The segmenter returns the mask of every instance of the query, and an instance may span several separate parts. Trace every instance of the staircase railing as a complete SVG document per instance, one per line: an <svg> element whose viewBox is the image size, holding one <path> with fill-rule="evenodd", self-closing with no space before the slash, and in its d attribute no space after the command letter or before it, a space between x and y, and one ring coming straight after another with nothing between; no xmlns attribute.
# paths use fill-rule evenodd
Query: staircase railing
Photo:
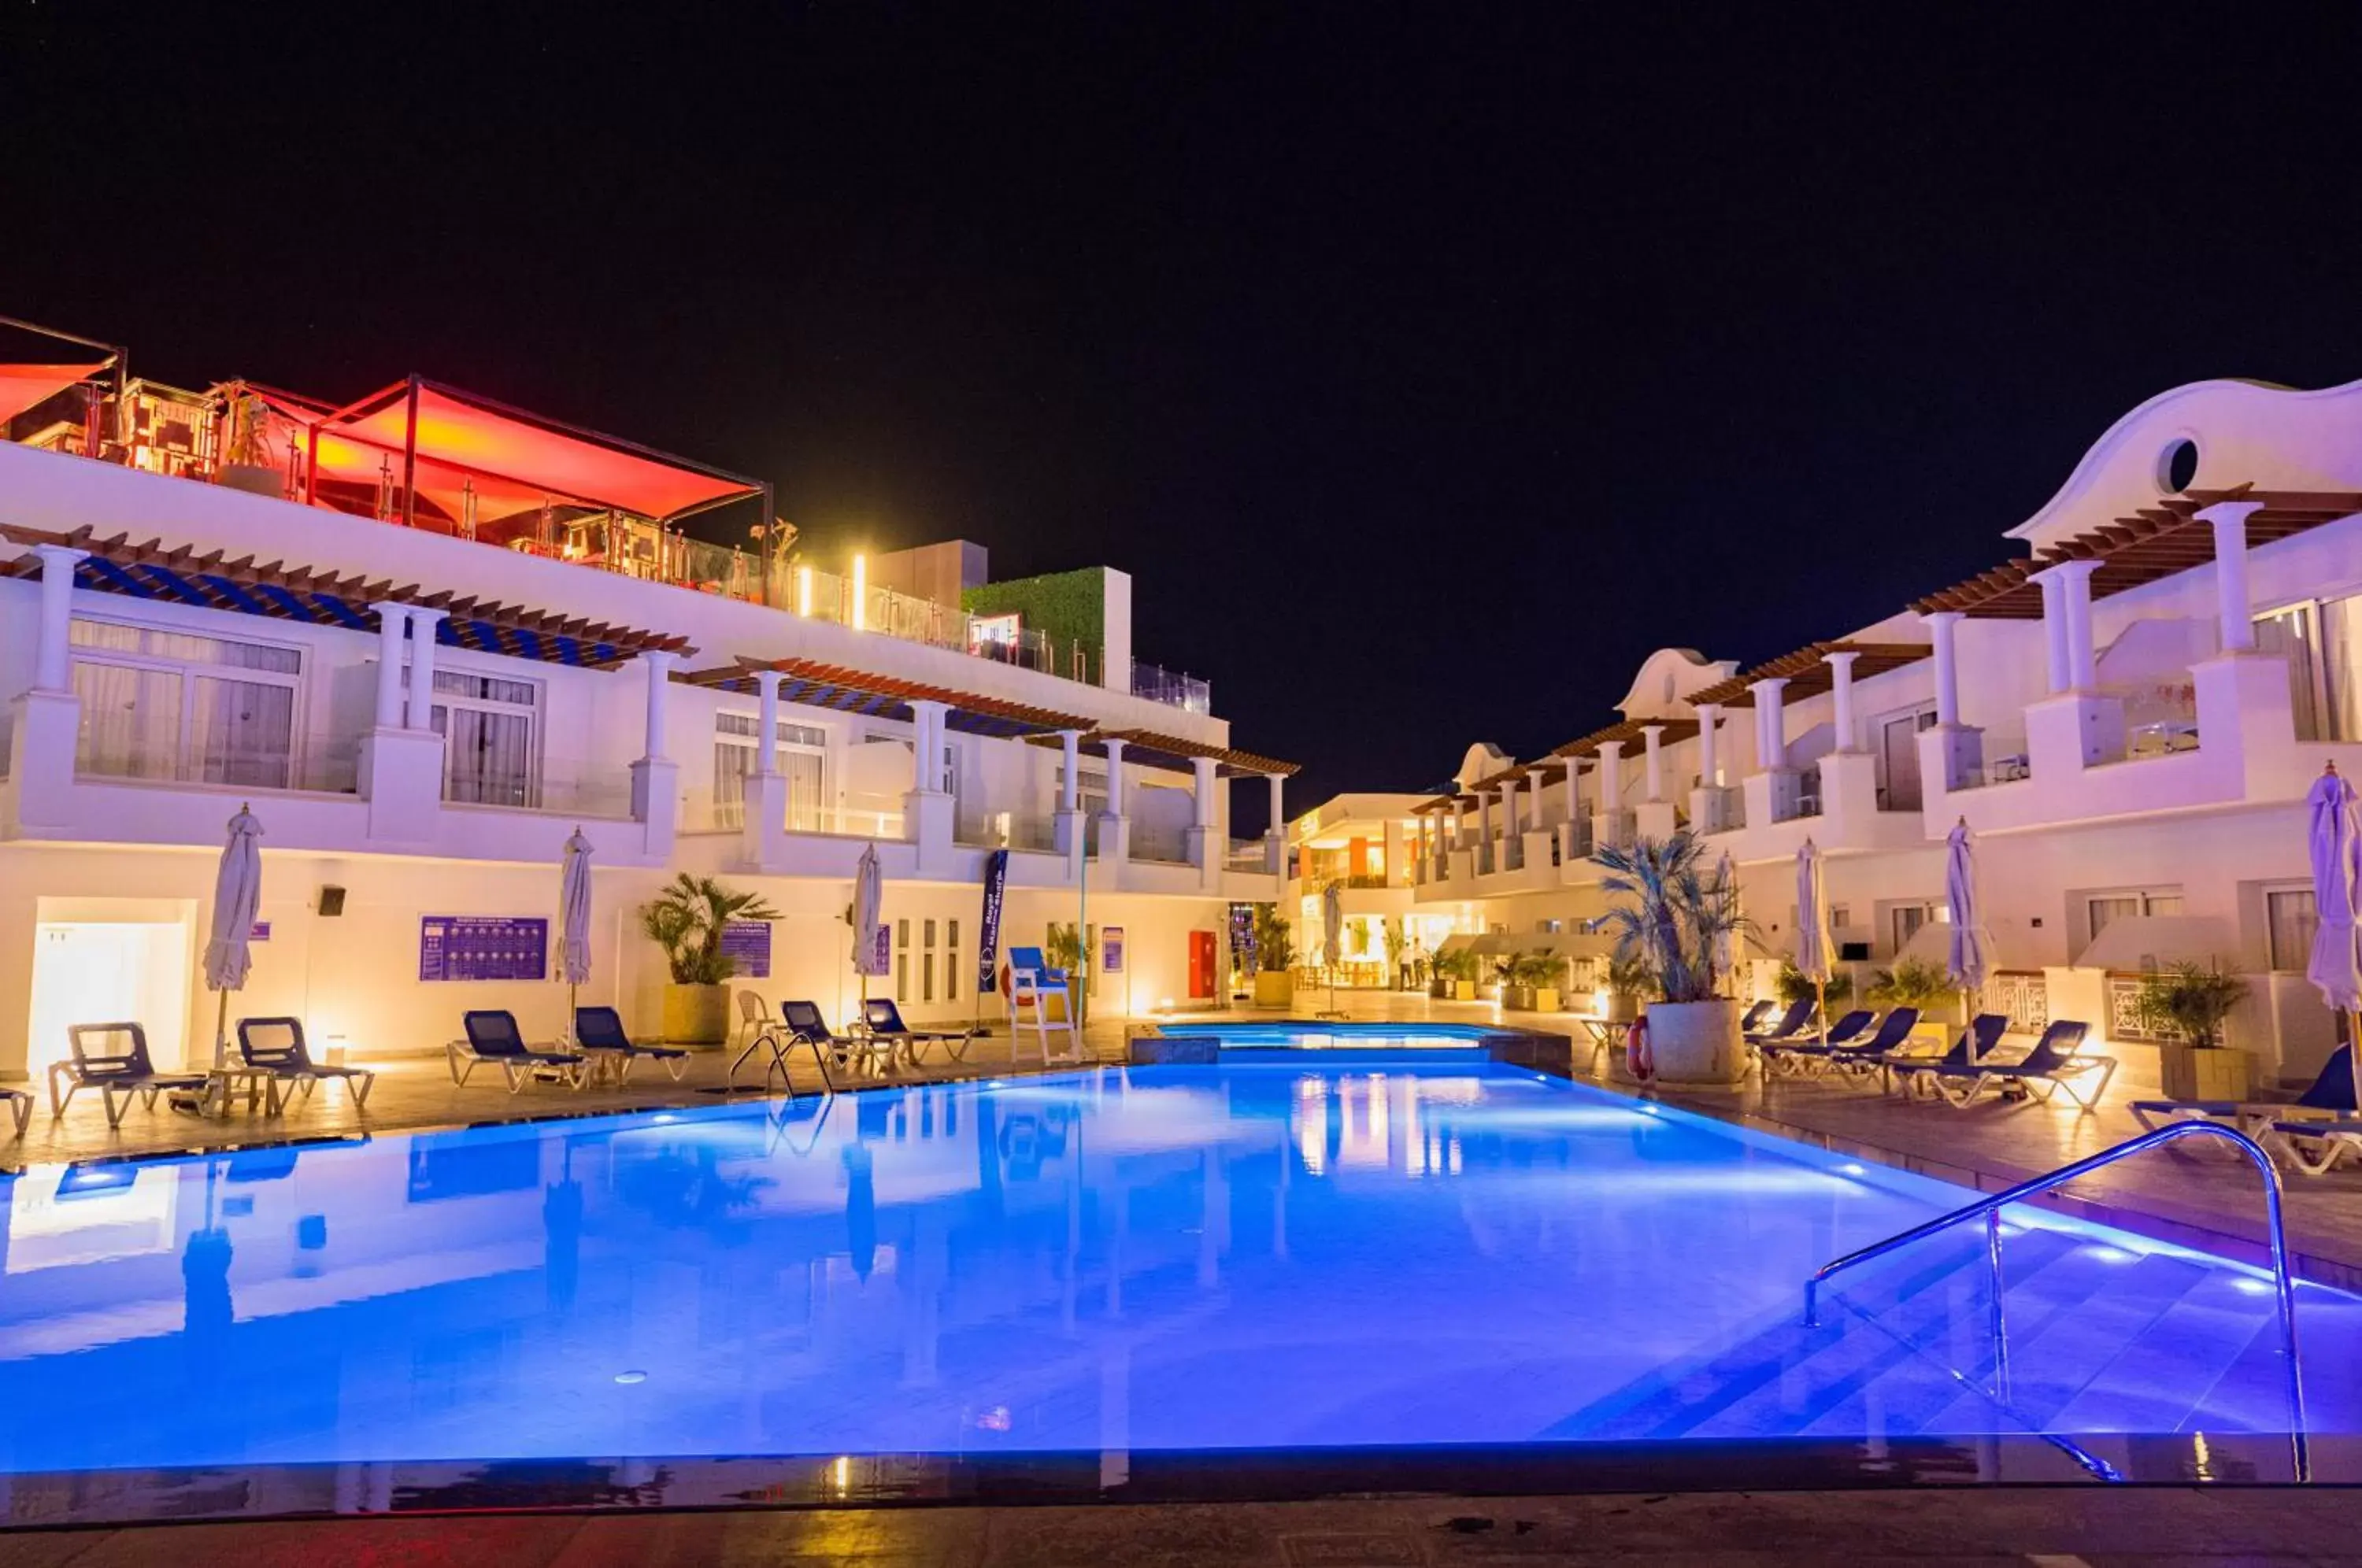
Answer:
<svg viewBox="0 0 2362 1568"><path fill-rule="evenodd" d="M2250 1160L2262 1177L2297 1479L2308 1478L2303 1395L2299 1361L2292 1279L2288 1264L2281 1180L2269 1154L2254 1139L2222 1124L2199 1120L2171 1123L1863 1247L1823 1265L1805 1285L1805 1314L1807 1327L1818 1327L1820 1287L1838 1274L1970 1220L1983 1217L1986 1228L1986 1254L1992 1286L1991 1328L1997 1397L2005 1407L2010 1400L2010 1378L2003 1287L2003 1239L1999 1213L2006 1206L2053 1189L2118 1161L2185 1137L2216 1137L2228 1141Z"/></svg>

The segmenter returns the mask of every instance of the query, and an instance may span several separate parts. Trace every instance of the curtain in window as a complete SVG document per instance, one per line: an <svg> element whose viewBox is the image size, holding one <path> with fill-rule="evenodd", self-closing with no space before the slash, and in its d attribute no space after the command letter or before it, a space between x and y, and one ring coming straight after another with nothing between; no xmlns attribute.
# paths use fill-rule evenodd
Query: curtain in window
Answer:
<svg viewBox="0 0 2362 1568"><path fill-rule="evenodd" d="M76 764L79 772L111 777L172 780L178 774L181 680L178 673L146 670L126 666L77 661L72 667L73 685L82 706Z"/></svg>
<svg viewBox="0 0 2362 1568"><path fill-rule="evenodd" d="M2307 967L2319 918L2314 895L2311 889L2286 889L2268 893L2267 905L2270 967L2275 970L2302 973Z"/></svg>
<svg viewBox="0 0 2362 1568"><path fill-rule="evenodd" d="M290 788L294 693L292 688L202 675L193 681L190 735L192 776L207 782L265 789Z"/></svg>
<svg viewBox="0 0 2362 1568"><path fill-rule="evenodd" d="M454 802L525 807L537 804L532 756L532 721L529 715L438 706L434 711L435 728L446 737L446 799Z"/></svg>

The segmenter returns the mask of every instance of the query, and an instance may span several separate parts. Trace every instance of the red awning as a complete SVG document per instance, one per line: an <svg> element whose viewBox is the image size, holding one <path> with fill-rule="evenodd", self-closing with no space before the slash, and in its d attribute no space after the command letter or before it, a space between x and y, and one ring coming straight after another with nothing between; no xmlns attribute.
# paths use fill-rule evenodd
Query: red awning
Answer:
<svg viewBox="0 0 2362 1568"><path fill-rule="evenodd" d="M0 364L0 421L9 420L109 366L112 360L85 365L49 364Z"/></svg>
<svg viewBox="0 0 2362 1568"><path fill-rule="evenodd" d="M457 516L463 483L473 491L480 517L491 518L538 506L546 499L611 507L658 521L761 491L758 483L517 411L436 383L406 382L330 416L320 426L316 473L322 479L374 483L390 457L398 480L408 434L411 387L416 386L417 487L420 495Z"/></svg>

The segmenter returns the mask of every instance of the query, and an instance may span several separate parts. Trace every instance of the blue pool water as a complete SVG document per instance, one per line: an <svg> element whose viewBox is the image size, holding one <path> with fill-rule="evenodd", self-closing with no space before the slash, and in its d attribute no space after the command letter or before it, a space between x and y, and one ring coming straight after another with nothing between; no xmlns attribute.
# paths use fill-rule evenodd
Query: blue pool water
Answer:
<svg viewBox="0 0 2362 1568"><path fill-rule="evenodd" d="M29 1170L0 1186L8 1213L0 1279L0 1470L14 1472L330 1461L1246 1448L2024 1431L2159 1432L2284 1429L2270 1294L2254 1270L2029 1213L2011 1225L2011 1405L1979 1395L1986 1306L1976 1237L1935 1242L1850 1285L1828 1328L1801 1327L1799 1285L1818 1264L1961 1202L1960 1190L1488 1062L1431 1063L1308 1052L1291 1063L1132 1069L477 1130L185 1160ZM2362 1301L2308 1286L2300 1306L2315 1429L2361 1431Z"/></svg>

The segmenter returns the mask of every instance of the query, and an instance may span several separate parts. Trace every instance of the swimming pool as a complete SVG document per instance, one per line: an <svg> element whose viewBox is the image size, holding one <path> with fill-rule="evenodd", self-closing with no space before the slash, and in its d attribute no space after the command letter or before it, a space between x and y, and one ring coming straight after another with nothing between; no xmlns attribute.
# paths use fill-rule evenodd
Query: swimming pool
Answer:
<svg viewBox="0 0 2362 1568"><path fill-rule="evenodd" d="M802 1455L820 1474L880 1456L1099 1455L1184 1451L1344 1452L1493 1445L1828 1441L1848 1447L2059 1432L2206 1441L2287 1429L2269 1288L2248 1268L2034 1212L2013 1215L2009 1243L2010 1401L1992 1400L1981 1233L1944 1236L1851 1280L1823 1329L1800 1324L1800 1284L1817 1264L1965 1201L1961 1189L1502 1065L1315 1053L1284 1063L1117 1069L90 1166L31 1168L9 1181L0 1306L0 1463L21 1522L36 1474L177 1472L167 1494L190 1498L192 1473L331 1465L366 1494L372 1465L596 1466L599 1496L632 1501L687 1460ZM2310 1286L2299 1297L2313 1429L2362 1432L2362 1300Z"/></svg>

